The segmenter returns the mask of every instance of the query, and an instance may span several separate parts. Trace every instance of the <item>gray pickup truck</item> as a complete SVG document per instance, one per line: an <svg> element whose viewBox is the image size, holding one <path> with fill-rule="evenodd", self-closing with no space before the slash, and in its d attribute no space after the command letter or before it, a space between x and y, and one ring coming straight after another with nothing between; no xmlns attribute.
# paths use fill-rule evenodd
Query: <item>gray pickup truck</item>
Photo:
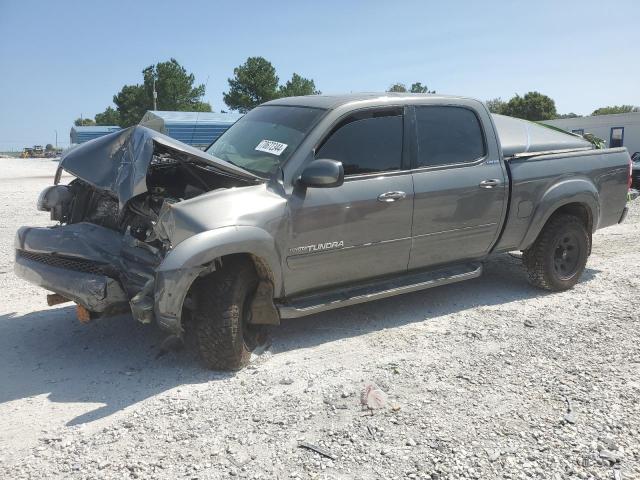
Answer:
<svg viewBox="0 0 640 480"><path fill-rule="evenodd" d="M49 304L75 301L81 320L128 310L141 323L154 323L180 339L185 329L194 332L202 360L211 369L238 369L247 363L251 350L263 341L267 327L291 318L478 277L489 254L520 250L531 284L552 291L568 289L579 280L591 250L591 236L596 230L624 221L631 171L630 157L625 148L598 150L582 138L518 119L491 115L481 102L461 97L403 94L363 94L359 95L294 97L272 101L253 109L202 152L143 127L132 127L81 145L64 156L53 184L40 194L37 205L60 224L48 228L23 227L17 232L15 270L19 276L50 291ZM67 186L60 183L62 169L75 177Z"/></svg>

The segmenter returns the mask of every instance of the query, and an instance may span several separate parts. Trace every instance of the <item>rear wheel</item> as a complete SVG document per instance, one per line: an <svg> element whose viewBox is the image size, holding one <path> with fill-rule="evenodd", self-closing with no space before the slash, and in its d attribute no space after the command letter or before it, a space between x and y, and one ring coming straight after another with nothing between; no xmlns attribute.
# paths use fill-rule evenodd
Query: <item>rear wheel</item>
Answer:
<svg viewBox="0 0 640 480"><path fill-rule="evenodd" d="M551 291L559 291L569 289L576 284L584 271L591 247L591 237L582 220L572 215L564 214L559 214L553 216L547 223L532 246L523 252L523 263L528 273L529 282L533 285Z"/></svg>
<svg viewBox="0 0 640 480"><path fill-rule="evenodd" d="M252 262L244 257L233 257L224 260L222 268L201 280L197 286L196 337L200 357L207 368L218 370L239 370L248 364L252 350L258 345L265 327L249 324L249 304L258 284L258 279Z"/></svg>

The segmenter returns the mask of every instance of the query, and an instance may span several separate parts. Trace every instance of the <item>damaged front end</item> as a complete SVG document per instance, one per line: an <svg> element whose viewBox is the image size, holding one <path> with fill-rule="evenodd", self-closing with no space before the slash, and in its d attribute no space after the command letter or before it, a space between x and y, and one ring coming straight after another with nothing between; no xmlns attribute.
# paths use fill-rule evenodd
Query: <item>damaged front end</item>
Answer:
<svg viewBox="0 0 640 480"><path fill-rule="evenodd" d="M180 316L188 289L197 276L214 267L207 265L186 268L169 275L155 271L175 245L171 243L179 241L198 231L199 227L184 220L177 225L170 206L213 190L255 185L264 181L248 172L149 129L136 126L100 138L77 147L63 156L53 185L44 190L38 199L38 209L47 211L58 224L52 227L22 227L16 234L15 272L18 276L72 301L94 313L104 315L129 309L137 320L147 324L156 318L161 326L175 334L181 335ZM67 185L60 185L62 169L76 177Z"/></svg>

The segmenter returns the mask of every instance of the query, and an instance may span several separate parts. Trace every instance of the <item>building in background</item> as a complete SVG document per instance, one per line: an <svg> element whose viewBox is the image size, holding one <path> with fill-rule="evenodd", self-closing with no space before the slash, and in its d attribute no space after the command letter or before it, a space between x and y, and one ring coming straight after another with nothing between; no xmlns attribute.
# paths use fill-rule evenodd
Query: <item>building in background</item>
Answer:
<svg viewBox="0 0 640 480"><path fill-rule="evenodd" d="M70 133L70 144L75 145L80 144L122 129L118 126L72 126Z"/></svg>
<svg viewBox="0 0 640 480"><path fill-rule="evenodd" d="M551 125L578 134L590 133L601 139L605 140L607 147L611 148L623 146L627 148L631 156L636 152L640 152L640 112L629 113L591 116L551 120L543 122Z"/></svg>
<svg viewBox="0 0 640 480"><path fill-rule="evenodd" d="M240 118L243 114L229 113L195 112L160 111L147 111L141 120L139 124L157 131L184 143L203 149L208 146ZM118 126L72 126L70 134L71 145L77 145L122 129Z"/></svg>
<svg viewBox="0 0 640 480"><path fill-rule="evenodd" d="M140 124L197 148L204 149L223 133L240 118L243 114L229 113L196 112L157 111L148 111L143 117Z"/></svg>

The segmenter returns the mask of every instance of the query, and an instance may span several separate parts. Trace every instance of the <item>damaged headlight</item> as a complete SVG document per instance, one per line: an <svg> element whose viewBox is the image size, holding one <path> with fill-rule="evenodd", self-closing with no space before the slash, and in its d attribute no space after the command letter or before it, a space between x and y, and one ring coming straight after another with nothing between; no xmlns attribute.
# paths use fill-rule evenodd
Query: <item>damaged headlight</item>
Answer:
<svg viewBox="0 0 640 480"><path fill-rule="evenodd" d="M40 194L37 201L37 210L42 211L49 211L51 214L51 219L60 221L64 218L72 199L72 193L68 186L62 185L53 185L43 190Z"/></svg>

